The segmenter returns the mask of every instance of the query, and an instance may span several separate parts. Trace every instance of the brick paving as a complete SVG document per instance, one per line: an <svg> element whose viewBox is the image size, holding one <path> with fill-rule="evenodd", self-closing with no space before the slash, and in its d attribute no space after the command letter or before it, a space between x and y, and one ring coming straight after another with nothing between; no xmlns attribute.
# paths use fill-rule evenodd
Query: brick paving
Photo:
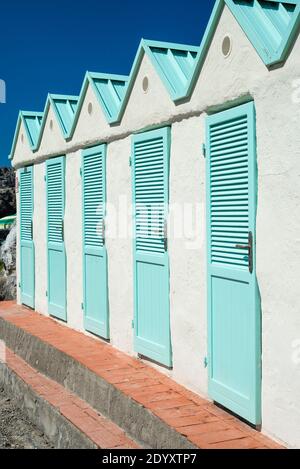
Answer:
<svg viewBox="0 0 300 469"><path fill-rule="evenodd" d="M119 449L129 449L140 448L137 444L126 436L123 430L97 412L84 401L72 393L68 391L61 385L39 373L22 359L6 347L6 365L14 372L27 384L32 388L34 392L48 402L54 407L68 420L91 440L100 448Z"/></svg>
<svg viewBox="0 0 300 469"><path fill-rule="evenodd" d="M0 307L0 317L44 341L75 359L129 397L145 407L199 448L224 449L228 448L243 449L279 449L283 447L207 400L186 389L146 363L125 354L115 349L109 344L76 331L54 320L11 302L1 302ZM83 429L86 434L101 447L136 447L117 426L106 420L80 399L70 393L58 384L39 374L13 353L9 352L9 366L13 366L21 374L26 369L26 378L35 389L52 404L59 407L64 416ZM99 428L94 427L96 421Z"/></svg>

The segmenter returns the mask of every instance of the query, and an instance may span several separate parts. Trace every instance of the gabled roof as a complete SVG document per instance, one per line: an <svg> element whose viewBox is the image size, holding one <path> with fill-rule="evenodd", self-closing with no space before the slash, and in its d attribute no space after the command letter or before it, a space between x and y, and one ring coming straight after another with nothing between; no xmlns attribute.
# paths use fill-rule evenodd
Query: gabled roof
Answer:
<svg viewBox="0 0 300 469"><path fill-rule="evenodd" d="M288 0L284 1L272 0L225 0L227 5L264 62L268 66L284 61L298 28L299 24L300 3L299 0Z"/></svg>
<svg viewBox="0 0 300 469"><path fill-rule="evenodd" d="M68 96L64 95L48 94L43 114L42 122L38 140L32 151L37 151L40 145L46 122L50 106L51 106L53 110L58 122L64 138L67 138L69 132L73 122L78 103L78 96Z"/></svg>
<svg viewBox="0 0 300 469"><path fill-rule="evenodd" d="M138 48L130 74L128 84L124 98L122 102L118 116L114 123L118 123L122 117L126 107L141 63L145 53L148 56L170 95L171 99L175 101L182 98L182 95L186 92L194 70L199 49L197 46L193 46L171 43L153 41L142 39Z"/></svg>
<svg viewBox="0 0 300 469"><path fill-rule="evenodd" d="M117 119L126 91L128 83L128 76L111 74L107 74L91 72L86 72L82 87L80 93L77 109L68 137L70 139L74 132L81 110L88 86L90 85L94 91L104 113L108 122L111 123Z"/></svg>
<svg viewBox="0 0 300 469"><path fill-rule="evenodd" d="M23 119L30 146L34 152L39 149L49 108L52 105L64 137L67 141L71 139L77 124L88 86L91 85L97 97L108 123L115 124L120 122L125 110L144 55L147 55L162 81L173 101L178 102L188 98L192 94L194 87L204 63L224 7L227 6L247 36L266 66L272 66L285 61L297 35L300 24L300 0L216 0L209 22L199 47L153 41L143 39L140 44L129 76L113 75L87 72L82 87L79 98L74 96L48 95L44 113L20 113L15 134L10 159L13 155L15 148L20 124Z"/></svg>
<svg viewBox="0 0 300 469"><path fill-rule="evenodd" d="M42 112L20 111L18 117L17 124L13 140L13 142L10 156L13 155L16 146L20 128L22 122L23 123L29 145L32 150L35 148L39 136L43 114Z"/></svg>
<svg viewBox="0 0 300 469"><path fill-rule="evenodd" d="M44 114L40 112L38 113L31 112L27 112L23 111L21 114L27 134L28 139L31 147L34 148L38 140L38 138L41 126L43 115Z"/></svg>
<svg viewBox="0 0 300 469"><path fill-rule="evenodd" d="M74 96L56 95L50 94L49 97L52 104L60 125L63 131L64 137L67 137L72 126L72 125L77 107L78 101L79 100L78 96Z"/></svg>
<svg viewBox="0 0 300 469"><path fill-rule="evenodd" d="M117 118L121 105L123 99L125 94L128 82L128 76L112 75L103 74L99 73L88 72L88 78L96 94L108 121L109 122L113 122Z"/></svg>
<svg viewBox="0 0 300 469"><path fill-rule="evenodd" d="M199 49L200 47L177 44L145 40L143 39L141 44L161 78L174 101L184 94L191 79Z"/></svg>

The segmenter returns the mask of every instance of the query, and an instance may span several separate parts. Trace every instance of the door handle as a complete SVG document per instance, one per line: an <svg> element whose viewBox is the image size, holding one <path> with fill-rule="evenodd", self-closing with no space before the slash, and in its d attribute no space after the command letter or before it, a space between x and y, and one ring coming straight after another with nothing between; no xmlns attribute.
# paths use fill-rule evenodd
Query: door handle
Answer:
<svg viewBox="0 0 300 469"><path fill-rule="evenodd" d="M31 220L30 230L31 234L31 240L33 240L33 220Z"/></svg>
<svg viewBox="0 0 300 469"><path fill-rule="evenodd" d="M165 218L164 223L164 247L165 253L168 249L168 238L167 225L167 221Z"/></svg>
<svg viewBox="0 0 300 469"><path fill-rule="evenodd" d="M238 249L247 249L248 251L248 268L250 273L254 272L253 271L253 235L251 231L248 234L248 243L247 245L237 244L234 246Z"/></svg>

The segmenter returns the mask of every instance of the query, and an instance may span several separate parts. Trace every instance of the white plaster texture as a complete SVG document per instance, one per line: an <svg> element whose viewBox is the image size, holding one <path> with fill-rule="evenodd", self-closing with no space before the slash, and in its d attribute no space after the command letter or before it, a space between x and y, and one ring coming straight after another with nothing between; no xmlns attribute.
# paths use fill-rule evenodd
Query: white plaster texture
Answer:
<svg viewBox="0 0 300 469"><path fill-rule="evenodd" d="M35 309L42 314L48 315L48 305L46 293L47 289L47 271L48 266L47 249L47 227L46 218L47 214L46 203L46 188L45 175L46 167L45 163L35 164L33 170L34 194L33 234L35 254Z"/></svg>
<svg viewBox="0 0 300 469"><path fill-rule="evenodd" d="M80 190L80 148L94 143L108 142L107 165L107 202L117 206L121 196L129 207L131 200L131 172L129 164L131 132L172 123L170 174L170 203L186 203L199 204L198 246L192 250L187 247L187 239L170 238L170 283L171 329L174 364L173 371L164 371L180 383L201 394L207 394L207 372L202 366L207 347L206 330L206 312L205 181L205 162L201 154L201 146L205 139L205 114L253 99L256 107L258 182L257 237L257 273L262 305L262 397L263 431L292 447L300 447L300 363L295 357L295 345L300 339L299 291L300 263L299 179L300 175L300 85L296 88L300 78L300 37L296 42L284 66L272 71L267 69L229 10L225 7L190 101L175 106L148 58L144 56L121 123L116 126L108 126L92 89L88 88L81 114L72 140L65 143L55 118L53 131L49 131L50 110L40 150L33 154L17 143L13 164L17 167L55 155L68 153L66 167L66 210L65 221L68 270L68 322L72 327L82 330L82 266ZM133 317L133 275L132 240L128 237L116 239L107 237L111 344L115 347L129 354L134 354L131 321ZM37 272L44 272L45 231L42 227L45 215L41 200L45 200L45 185L41 184L41 175L36 174L35 203L37 207L35 236ZM232 39L232 53L226 60L221 53L222 38L229 33ZM35 298L43 313L45 305L43 281L42 277ZM141 83L144 76L149 77L149 92L144 94ZM93 115L88 115L87 108L89 102L93 102ZM108 206L108 221L111 219Z"/></svg>

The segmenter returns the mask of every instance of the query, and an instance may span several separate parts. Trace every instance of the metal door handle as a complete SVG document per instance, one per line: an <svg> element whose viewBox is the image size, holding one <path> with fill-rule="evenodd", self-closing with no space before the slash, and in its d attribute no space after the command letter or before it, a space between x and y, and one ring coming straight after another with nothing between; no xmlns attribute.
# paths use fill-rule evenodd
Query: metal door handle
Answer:
<svg viewBox="0 0 300 469"><path fill-rule="evenodd" d="M248 264L249 272L252 273L253 271L253 235L251 231L248 234L248 243L247 245L243 245L237 244L234 246L238 249L247 249L248 251Z"/></svg>
<svg viewBox="0 0 300 469"><path fill-rule="evenodd" d="M168 238L167 225L167 221L165 218L164 223L164 250L167 251L168 249Z"/></svg>

